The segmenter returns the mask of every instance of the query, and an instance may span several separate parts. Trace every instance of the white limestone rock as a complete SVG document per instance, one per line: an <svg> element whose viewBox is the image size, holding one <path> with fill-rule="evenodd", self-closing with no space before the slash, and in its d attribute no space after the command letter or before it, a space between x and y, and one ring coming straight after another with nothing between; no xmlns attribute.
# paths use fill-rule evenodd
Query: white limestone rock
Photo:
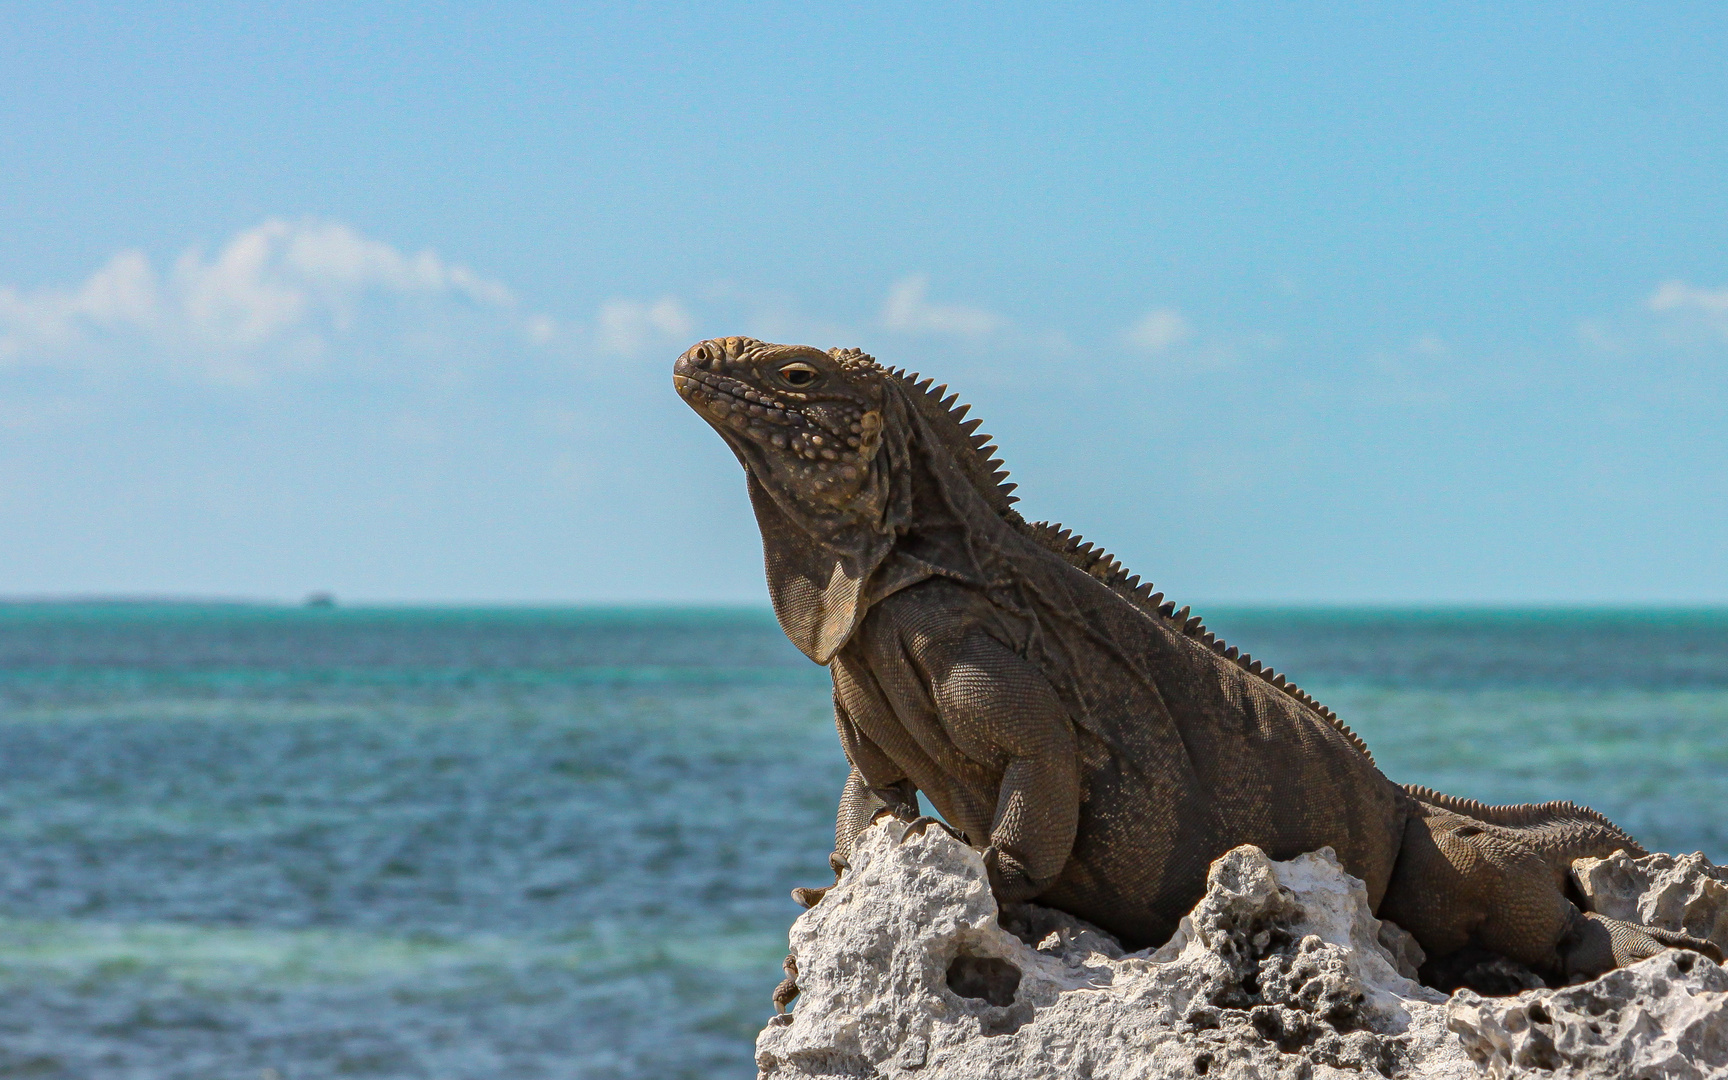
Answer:
<svg viewBox="0 0 1728 1080"><path fill-rule="evenodd" d="M978 853L935 828L901 843L905 825L885 819L860 837L850 869L820 904L797 919L790 937L801 993L794 1014L774 1018L757 1040L757 1063L763 1080L850 1076L934 1080L1005 1080L1206 1076L1228 1078L1405 1076L1474 1078L1481 1075L1447 1025L1446 998L1400 974L1422 960L1413 940L1371 916L1361 882L1344 873L1329 849L1276 863L1254 847L1238 847L1212 864L1206 895L1167 945L1127 956L1110 936L1066 914L1030 905L1017 928L1034 946L1002 926Z"/></svg>
<svg viewBox="0 0 1728 1080"><path fill-rule="evenodd" d="M1461 989L1449 1004L1449 1025L1492 1080L1533 1077L1561 1080L1701 1080L1728 1077L1728 970L1696 953L1671 948L1651 958L1580 985L1563 989L1529 991L1510 998L1485 998Z"/></svg>
<svg viewBox="0 0 1728 1080"><path fill-rule="evenodd" d="M1529 991L1510 998L1485 998L1464 989L1449 1004L1449 1025L1491 1078L1534 1077L1653 1080L1728 1077L1728 971L1697 953L1671 950L1575 987ZM1700 853L1682 855L1654 854L1635 858L1622 851L1604 859L1576 859L1572 876L1590 909L1612 918L1686 933L1710 940L1728 952L1728 868L1714 866Z"/></svg>
<svg viewBox="0 0 1728 1080"><path fill-rule="evenodd" d="M1410 934L1370 915L1364 888L1325 850L1280 863L1245 845L1212 865L1206 894L1166 945L1127 955L1110 935L1061 912L1029 905L1004 928L977 853L936 828L902 843L905 825L886 819L861 837L849 872L791 931L801 993L795 1013L774 1018L757 1040L757 1060L762 1080L841 1077L1003 1080L1042 1078L1260 1077L1565 1078L1728 1078L1728 970L1697 954L1676 949L1578 986L1490 999L1464 989L1448 999L1410 979L1424 958ZM1681 930L1728 946L1728 873L1697 856L1579 860L1574 875L1592 907L1612 917Z"/></svg>

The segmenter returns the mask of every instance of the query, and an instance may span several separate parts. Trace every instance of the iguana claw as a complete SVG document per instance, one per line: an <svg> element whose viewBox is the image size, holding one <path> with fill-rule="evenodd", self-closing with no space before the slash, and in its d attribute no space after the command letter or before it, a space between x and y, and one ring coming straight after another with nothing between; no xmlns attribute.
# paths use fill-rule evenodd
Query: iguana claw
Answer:
<svg viewBox="0 0 1728 1080"><path fill-rule="evenodd" d="M930 825L936 825L951 836L962 843L969 844L969 840L964 834L934 816L921 816L909 822L898 843L903 844L909 839L915 836L921 836Z"/></svg>
<svg viewBox="0 0 1728 1080"><path fill-rule="evenodd" d="M792 890L791 895L794 900L806 909L814 907L834 885L833 884L819 888L799 887ZM849 862L834 851L829 857L829 864L835 875L835 885L844 872L850 868Z"/></svg>

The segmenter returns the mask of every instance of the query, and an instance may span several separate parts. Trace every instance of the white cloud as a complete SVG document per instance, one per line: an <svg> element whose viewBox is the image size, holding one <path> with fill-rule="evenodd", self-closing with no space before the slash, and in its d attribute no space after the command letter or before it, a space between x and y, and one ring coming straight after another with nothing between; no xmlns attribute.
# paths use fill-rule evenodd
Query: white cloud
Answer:
<svg viewBox="0 0 1728 1080"><path fill-rule="evenodd" d="M1176 308L1165 307L1148 310L1118 335L1119 343L1146 360L1154 361L1159 370L1175 374L1191 374L1235 367L1258 355L1277 351L1282 345L1281 339L1274 335L1226 338L1199 338L1191 321Z"/></svg>
<svg viewBox="0 0 1728 1080"><path fill-rule="evenodd" d="M1578 341L1592 352L1604 357L1615 357L1620 362L1641 362L1663 357L1663 363L1671 365L1686 356L1718 358L1723 344L1728 341L1728 286L1717 288L1700 287L1677 278L1659 283L1637 307L1580 321L1575 330Z"/></svg>
<svg viewBox="0 0 1728 1080"><path fill-rule="evenodd" d="M1123 333L1124 343L1140 352L1156 355L1165 353L1192 337L1193 329L1188 320L1175 308L1160 308L1146 313Z"/></svg>
<svg viewBox="0 0 1728 1080"><path fill-rule="evenodd" d="M27 358L29 351L49 349L75 341L81 323L103 328L126 324L146 325L154 320L158 303L156 278L143 254L129 250L115 256L75 290L47 290L27 295L0 285L0 362L14 362Z"/></svg>
<svg viewBox="0 0 1728 1080"><path fill-rule="evenodd" d="M915 274L892 285L882 311L882 323L886 329L902 333L945 335L974 339L986 337L1005 325L1002 317L984 309L960 305L932 303L928 298L929 277Z"/></svg>
<svg viewBox="0 0 1728 1080"><path fill-rule="evenodd" d="M1679 280L1671 280L1660 284L1647 301L1648 309L1659 314L1695 324L1728 339L1728 287L1716 289L1701 288Z"/></svg>
<svg viewBox="0 0 1728 1080"><path fill-rule="evenodd" d="M695 320L675 298L664 297L651 303L622 299L609 300L602 305L597 318L596 337L598 345L606 351L626 356L639 356L658 346L686 346L694 331Z"/></svg>
<svg viewBox="0 0 1728 1080"><path fill-rule="evenodd" d="M549 338L553 325L543 317L523 318L509 290L429 251L410 255L337 222L309 219L298 221L271 220L233 235L212 257L195 248L182 252L162 274L141 251L122 251L76 287L23 292L0 286L0 366L113 370L157 366L205 380L235 384L257 383L283 373L325 366L336 352L406 359L455 354L474 343L475 334L513 334L533 341Z"/></svg>

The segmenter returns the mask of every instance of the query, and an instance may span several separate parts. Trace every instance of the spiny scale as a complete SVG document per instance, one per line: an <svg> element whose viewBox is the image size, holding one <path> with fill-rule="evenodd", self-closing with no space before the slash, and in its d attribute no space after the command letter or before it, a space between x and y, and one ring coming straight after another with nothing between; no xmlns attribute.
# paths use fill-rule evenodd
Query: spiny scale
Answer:
<svg viewBox="0 0 1728 1080"><path fill-rule="evenodd" d="M1476 800L1447 795L1422 785L1404 784L1405 790L1419 800L1493 824L1516 826L1527 826L1545 819L1568 819L1585 818L1625 836L1624 831L1593 809L1567 801L1557 801L1540 804L1491 805Z"/></svg>
<svg viewBox="0 0 1728 1080"><path fill-rule="evenodd" d="M1018 499L1012 494L1017 485L1008 482L1008 473L1002 461L994 457L997 451L989 435L976 433L982 418L966 419L971 405L958 403L958 394L949 393L947 384L935 385L935 380L900 368L885 368L886 374L898 382L908 393L913 394L928 407L932 416L944 417L958 428L960 449L969 453L961 462L972 467L966 471L974 473L973 481L997 512L1013 520L1019 517L1011 508Z"/></svg>
<svg viewBox="0 0 1728 1080"><path fill-rule="evenodd" d="M967 418L971 405L956 403L959 395L948 393L948 385L934 386L934 379L890 367L885 372L926 401L937 415L944 416L958 429L957 450L970 452L975 482L1008 523L1134 603L1137 607L1171 624L1173 628L1314 711L1342 733L1372 763L1373 757L1365 743L1330 710L1283 676L1215 636L1186 605L1178 612L1174 603L1134 575L1129 575L1116 558L1057 523L1028 523L1012 507L1016 485L1008 482L1008 474L989 435L977 433L982 418Z"/></svg>

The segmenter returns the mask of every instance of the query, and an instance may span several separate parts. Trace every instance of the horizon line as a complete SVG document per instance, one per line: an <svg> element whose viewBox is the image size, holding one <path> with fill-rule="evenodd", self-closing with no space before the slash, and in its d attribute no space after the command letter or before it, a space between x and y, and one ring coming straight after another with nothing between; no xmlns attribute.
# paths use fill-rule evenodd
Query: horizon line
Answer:
<svg viewBox="0 0 1728 1080"><path fill-rule="evenodd" d="M127 607L219 607L300 610L710 610L773 612L768 601L688 601L657 599L531 600L477 599L397 599L368 597L346 600L322 590L297 598L171 593L74 593L0 594L0 607L104 606ZM1224 599L1201 602L1194 607L1241 610L1513 611L1728 611L1728 599L1677 600L1649 598L1645 599L1467 599L1463 600L1323 599L1284 600Z"/></svg>

